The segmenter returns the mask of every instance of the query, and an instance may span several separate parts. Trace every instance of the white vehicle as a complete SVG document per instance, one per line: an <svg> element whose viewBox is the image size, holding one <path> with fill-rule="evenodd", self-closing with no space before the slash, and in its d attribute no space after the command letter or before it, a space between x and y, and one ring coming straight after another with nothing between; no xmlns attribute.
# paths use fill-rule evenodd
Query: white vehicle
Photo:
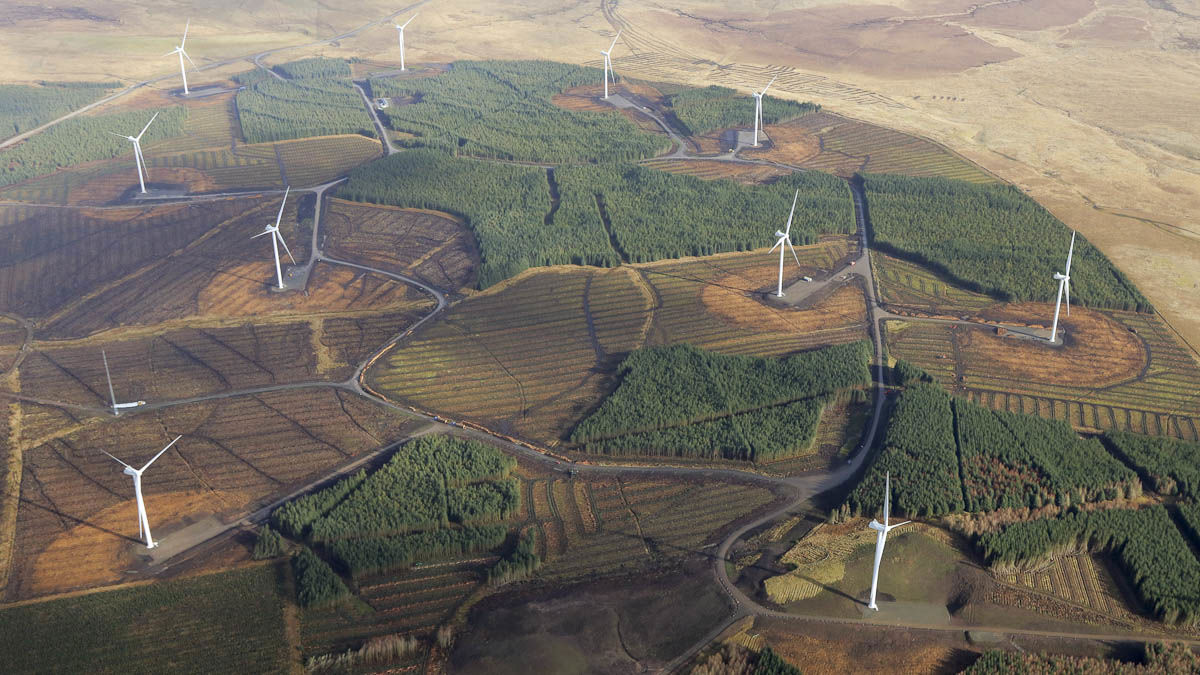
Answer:
<svg viewBox="0 0 1200 675"><path fill-rule="evenodd" d="M808 276L804 276L803 278L802 276L804 282L812 282L812 278Z"/></svg>

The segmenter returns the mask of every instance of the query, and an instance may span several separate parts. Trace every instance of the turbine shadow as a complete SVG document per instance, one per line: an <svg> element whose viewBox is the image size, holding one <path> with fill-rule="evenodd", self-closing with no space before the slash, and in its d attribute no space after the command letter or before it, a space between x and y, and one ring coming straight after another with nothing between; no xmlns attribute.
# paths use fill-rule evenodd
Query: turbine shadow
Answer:
<svg viewBox="0 0 1200 675"><path fill-rule="evenodd" d="M58 510L58 509L45 506L24 498L19 498L21 503L34 507L53 514L61 518L72 522L77 525L83 525L95 530L100 531L117 538L126 540L133 543L141 543L141 539L129 536L98 525Z"/></svg>

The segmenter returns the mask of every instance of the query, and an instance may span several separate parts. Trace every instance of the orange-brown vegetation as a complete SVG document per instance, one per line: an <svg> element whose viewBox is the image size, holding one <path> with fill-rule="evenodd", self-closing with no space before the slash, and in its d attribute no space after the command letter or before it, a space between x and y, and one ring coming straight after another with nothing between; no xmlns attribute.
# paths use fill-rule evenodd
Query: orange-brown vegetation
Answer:
<svg viewBox="0 0 1200 675"><path fill-rule="evenodd" d="M412 286L380 275L342 266L316 264L310 277L307 292L289 292L277 293L272 290L275 269L273 261L265 261L240 265L215 279L198 294L198 311L199 315L228 317L257 316L268 313L310 313L373 309L402 306L423 300L423 294Z"/></svg>
<svg viewBox="0 0 1200 675"><path fill-rule="evenodd" d="M137 566L137 552L144 546L138 532L135 500L129 499L100 510L85 522L76 523L57 537L33 559L28 592L33 595L42 595L121 581L127 570ZM223 509L225 502L213 493L200 491L149 495L145 497L146 508L151 517L151 530L157 540L169 535L172 528L159 525L166 523L181 524L186 518L192 521L203 519ZM225 496L237 504L248 501L244 496L235 494Z"/></svg>
<svg viewBox="0 0 1200 675"><path fill-rule="evenodd" d="M147 472L143 485L153 532L161 539L196 519L213 514L223 518L234 517L267 504L355 456L403 438L411 424L397 414L354 396L330 388L267 393L182 405L151 412L90 420L86 425L58 429L35 445L22 424L23 467L11 578L7 590L7 599L18 599L45 592L55 583L60 588L113 581L128 565L137 528L130 479L102 450L140 466L177 433L184 437Z"/></svg>
<svg viewBox="0 0 1200 675"><path fill-rule="evenodd" d="M72 205L91 204L99 204L113 201L121 197L131 190L136 191L139 185L136 167L131 166L127 169L109 172L87 181L68 192L68 203ZM156 168L146 182L156 185L167 184L180 188L187 192L196 193L214 191L219 187L208 175L198 169L183 167Z"/></svg>
<svg viewBox="0 0 1200 675"><path fill-rule="evenodd" d="M711 160L654 159L642 163L643 166L672 173L690 175L706 180L729 179L748 184L760 184L769 183L779 178L790 174L790 170L767 165Z"/></svg>
<svg viewBox="0 0 1200 675"><path fill-rule="evenodd" d="M800 124L801 118L786 122L764 126L763 131L770 143L762 149L749 149L742 151L746 156L799 165L817 156L821 151L820 138L813 132L811 124ZM840 171L832 171L842 176L852 172Z"/></svg>
<svg viewBox="0 0 1200 675"><path fill-rule="evenodd" d="M818 637L795 633L774 627L760 629L756 626L765 643L786 660L795 665L804 673L816 675L839 675L852 672L865 673L869 672L924 673L957 672L958 668L950 669L946 668L955 658L955 651L951 646L928 642L919 635L894 632L885 638L843 631L840 636L829 635ZM886 640L887 650L879 650L880 640Z"/></svg>
<svg viewBox="0 0 1200 675"><path fill-rule="evenodd" d="M866 325L866 305L863 293L857 285L841 286L809 309L793 309L767 305L751 295L737 290L729 284L736 281L737 277L722 277L704 288L701 295L704 306L715 316L734 325L783 332L811 333L826 330L838 330L855 325ZM760 284L775 280L775 276L756 269L758 279L752 281Z"/></svg>
<svg viewBox="0 0 1200 675"><path fill-rule="evenodd" d="M1092 387L1101 387L1138 377L1147 365L1149 354L1142 340L1105 314L1076 307L1070 317L1063 317L1060 321L1064 345L1058 348L1038 341L1014 339L997 335L990 331L969 329L957 331L958 350L965 361L986 364L988 368L1018 380ZM1006 305L984 311L981 316L986 319L1024 324L1040 322L1042 318L1052 316L1053 306L1042 303L1023 303Z"/></svg>
<svg viewBox="0 0 1200 675"><path fill-rule="evenodd" d="M448 291L459 291L473 286L478 262L478 251L472 234L459 220L448 214L430 211L374 205L331 199L321 226L329 235L326 250L330 256L420 278Z"/></svg>

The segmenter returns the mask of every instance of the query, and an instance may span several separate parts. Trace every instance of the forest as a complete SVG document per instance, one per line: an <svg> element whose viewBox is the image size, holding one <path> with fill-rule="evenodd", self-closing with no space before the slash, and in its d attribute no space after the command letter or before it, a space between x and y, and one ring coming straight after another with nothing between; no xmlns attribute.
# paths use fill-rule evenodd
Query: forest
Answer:
<svg viewBox="0 0 1200 675"><path fill-rule="evenodd" d="M1165 495L1179 495L1193 498L1200 497L1200 444L1162 436L1152 436L1116 431L1107 431L1104 437L1109 446L1129 464L1133 466L1155 492Z"/></svg>
<svg viewBox="0 0 1200 675"><path fill-rule="evenodd" d="M785 224L795 190L801 190L792 237L799 244L814 241L818 233L853 231L852 205L843 182L833 177L815 172L792 175L767 186L748 186L725 180L709 181L628 165L561 167L550 172L537 168L481 162L426 149L403 152L354 169L348 182L338 188L339 198L446 212L465 218L480 244L482 261L478 283L481 290L531 267L566 264L617 266L625 255L631 262L769 247L773 230ZM558 191L557 209L551 197L551 187ZM612 228L611 241L605 226Z"/></svg>
<svg viewBox="0 0 1200 675"><path fill-rule="evenodd" d="M738 127L753 128L755 105L753 95L740 93L733 89L713 85L704 88L686 89L668 96L668 102L674 117L680 124L685 136L701 135L717 130ZM788 121L819 110L821 106L808 102L801 103L765 96L763 100L763 124L775 124Z"/></svg>
<svg viewBox="0 0 1200 675"><path fill-rule="evenodd" d="M890 416L879 455L847 500L847 512L859 515L875 514L882 506L884 473L891 471L893 512L908 516L936 516L958 511L983 512L1004 508L1037 508L1052 504L1063 507L1119 498L1133 499L1141 495L1141 485L1136 474L1111 455L1097 439L1081 439L1066 422L987 408L953 396L936 385L917 379L901 393Z"/></svg>
<svg viewBox="0 0 1200 675"><path fill-rule="evenodd" d="M1136 510L1118 509L1073 512L1059 517L1014 523L999 531L982 533L978 541L989 564L1005 569L1028 569L1054 556L1082 548L1095 552L1114 552L1133 581L1142 600L1164 622L1191 625L1200 620L1200 564L1164 506L1152 506Z"/></svg>
<svg viewBox="0 0 1200 675"><path fill-rule="evenodd" d="M749 186L727 180L709 181L628 164L568 166L554 170L562 202L552 221L556 225L578 228L601 229L607 224L601 221L601 207L620 251L630 262L649 262L662 259L749 250L771 245L774 228L784 228L794 194L800 190L791 238L795 246L816 243L819 233L853 233L855 226L853 208L845 182L834 176L817 172L794 173L765 186Z"/></svg>
<svg viewBox="0 0 1200 675"><path fill-rule="evenodd" d="M492 586L499 586L527 578L540 568L542 562L536 551L536 528L530 527L520 535L515 549L494 565L488 572L487 583Z"/></svg>
<svg viewBox="0 0 1200 675"><path fill-rule="evenodd" d="M1012 675L1016 673L1031 675L1043 675L1075 673L1094 675L1174 675L1200 672L1200 656L1192 652L1186 644L1178 642L1168 644L1147 642L1144 647L1144 652L1141 664L1113 659L1007 651L996 649L987 651L970 667L963 671L962 675Z"/></svg>
<svg viewBox="0 0 1200 675"><path fill-rule="evenodd" d="M824 405L824 399L817 398L735 414L707 421L627 434L582 444L584 452L614 455L644 455L715 459L730 459L754 462L771 461L801 454L812 445Z"/></svg>
<svg viewBox="0 0 1200 675"><path fill-rule="evenodd" d="M1072 232L1042 206L1012 185L975 184L943 178L923 178L886 174L869 174L862 176L870 216L872 243L882 251L921 264L948 276L963 287L1007 301L1054 301L1059 287L1051 275L1064 269ZM1072 303L1095 308L1152 311L1150 303L1114 265L1082 236L1077 236L1070 275Z"/></svg>
<svg viewBox="0 0 1200 675"><path fill-rule="evenodd" d="M36 85L22 85L8 84L0 85L0 140L22 133L95 101L110 91L123 86L118 82L56 82L44 81Z"/></svg>
<svg viewBox="0 0 1200 675"><path fill-rule="evenodd" d="M358 134L372 138L378 137L361 95L348 80L349 68L345 62L337 59L313 58L279 65L273 69L289 78L283 80L253 70L245 79L246 88L236 93L236 103L244 139L248 144L340 134Z"/></svg>
<svg viewBox="0 0 1200 675"><path fill-rule="evenodd" d="M14 146L0 151L0 185L6 185L54 172L58 169L97 160L128 156L131 168L133 164L132 144L127 139L116 136L137 136L157 111L158 116L142 138L142 145L145 150L158 141L182 135L188 111L182 105L168 108L136 110L91 116L79 116L64 121Z"/></svg>
<svg viewBox="0 0 1200 675"><path fill-rule="evenodd" d="M520 508L521 497L518 481L508 477L516 461L488 444L445 436L425 436L405 444L382 466L373 472L362 470L310 495L298 498L279 507L270 516L271 523L288 537L314 545L317 553L305 546L292 565L303 566L303 573L309 581L302 583L301 568L297 566L298 592L311 589L311 603L323 604L337 601L343 596L340 577L317 552L323 551L352 576L404 567L416 561L428 561L498 547L505 540L507 526L501 524ZM283 547L264 545L271 553Z"/></svg>
<svg viewBox="0 0 1200 675"><path fill-rule="evenodd" d="M900 393L888 418L880 449L863 478L850 494L847 501L849 511L855 515L874 516L882 512L886 473L891 472L891 515L912 517L935 516L963 510L964 503L954 436L954 421L951 395L935 384L918 382Z"/></svg>
<svg viewBox="0 0 1200 675"><path fill-rule="evenodd" d="M500 160L555 163L628 161L651 157L669 149L670 141L664 136L643 131L618 112L582 112L565 110L549 102L552 96L574 86L601 82L602 71L568 64L540 61L457 61L449 71L434 77L414 79L375 78L369 81L373 96L393 99L383 115L391 129L413 136L398 142L409 147L430 147L456 154Z"/></svg>
<svg viewBox="0 0 1200 675"><path fill-rule="evenodd" d="M704 422L733 414L765 408L868 384L870 380L868 367L871 355L869 343L862 341L800 353L780 359L720 354L699 349L689 344L644 348L633 352L622 362L617 372L620 383L615 391L604 400L599 409L578 424L569 438L575 444L585 444L611 438Z"/></svg>

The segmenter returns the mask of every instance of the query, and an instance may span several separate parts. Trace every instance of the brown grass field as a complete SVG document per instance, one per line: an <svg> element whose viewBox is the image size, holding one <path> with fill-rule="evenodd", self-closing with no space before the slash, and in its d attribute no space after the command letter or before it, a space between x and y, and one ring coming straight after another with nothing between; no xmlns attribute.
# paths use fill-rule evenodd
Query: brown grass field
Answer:
<svg viewBox="0 0 1200 675"><path fill-rule="evenodd" d="M855 635L856 631L835 630L827 627L817 628L806 626L803 633L788 629L784 623L757 622L748 632L759 636L764 644L806 673L817 675L837 675L848 672L871 673L901 672L918 674L955 673L973 660L973 656L951 644L928 639L918 634L898 630L888 631L886 635L861 634ZM888 647L885 651L877 647L884 639Z"/></svg>
<svg viewBox="0 0 1200 675"><path fill-rule="evenodd" d="M995 178L971 162L932 142L897 131L824 112L804 116L789 122L763 127L771 143L766 149L742 151L748 156L849 176L856 172L895 173L917 176L938 176L981 183L995 182Z"/></svg>
<svg viewBox="0 0 1200 675"><path fill-rule="evenodd" d="M137 532L128 477L99 449L104 449L131 463L141 464L177 433L185 436L147 472L144 488L152 525L159 538L207 514L226 517L259 507L345 460L403 436L410 422L393 412L337 390L301 390L239 397L219 401L189 404L154 412L91 421L72 430L64 428L52 439L24 439L24 466L15 543L16 556L6 597L12 599L115 580L127 566Z"/></svg>
<svg viewBox="0 0 1200 675"><path fill-rule="evenodd" d="M242 317L261 316L271 313L306 314L362 310L380 310L395 307L406 308L426 297L421 291L410 285L373 273L342 266L319 263L313 268L306 293L276 293L265 284L246 283L247 279L274 280L274 261L263 261L234 267L217 276L196 295L197 315L214 317Z"/></svg>
<svg viewBox="0 0 1200 675"><path fill-rule="evenodd" d="M364 204L331 198L321 226L328 237L327 253L333 257L419 278L448 291L461 292L474 286L479 254L472 234L464 225L449 215L428 211Z"/></svg>

